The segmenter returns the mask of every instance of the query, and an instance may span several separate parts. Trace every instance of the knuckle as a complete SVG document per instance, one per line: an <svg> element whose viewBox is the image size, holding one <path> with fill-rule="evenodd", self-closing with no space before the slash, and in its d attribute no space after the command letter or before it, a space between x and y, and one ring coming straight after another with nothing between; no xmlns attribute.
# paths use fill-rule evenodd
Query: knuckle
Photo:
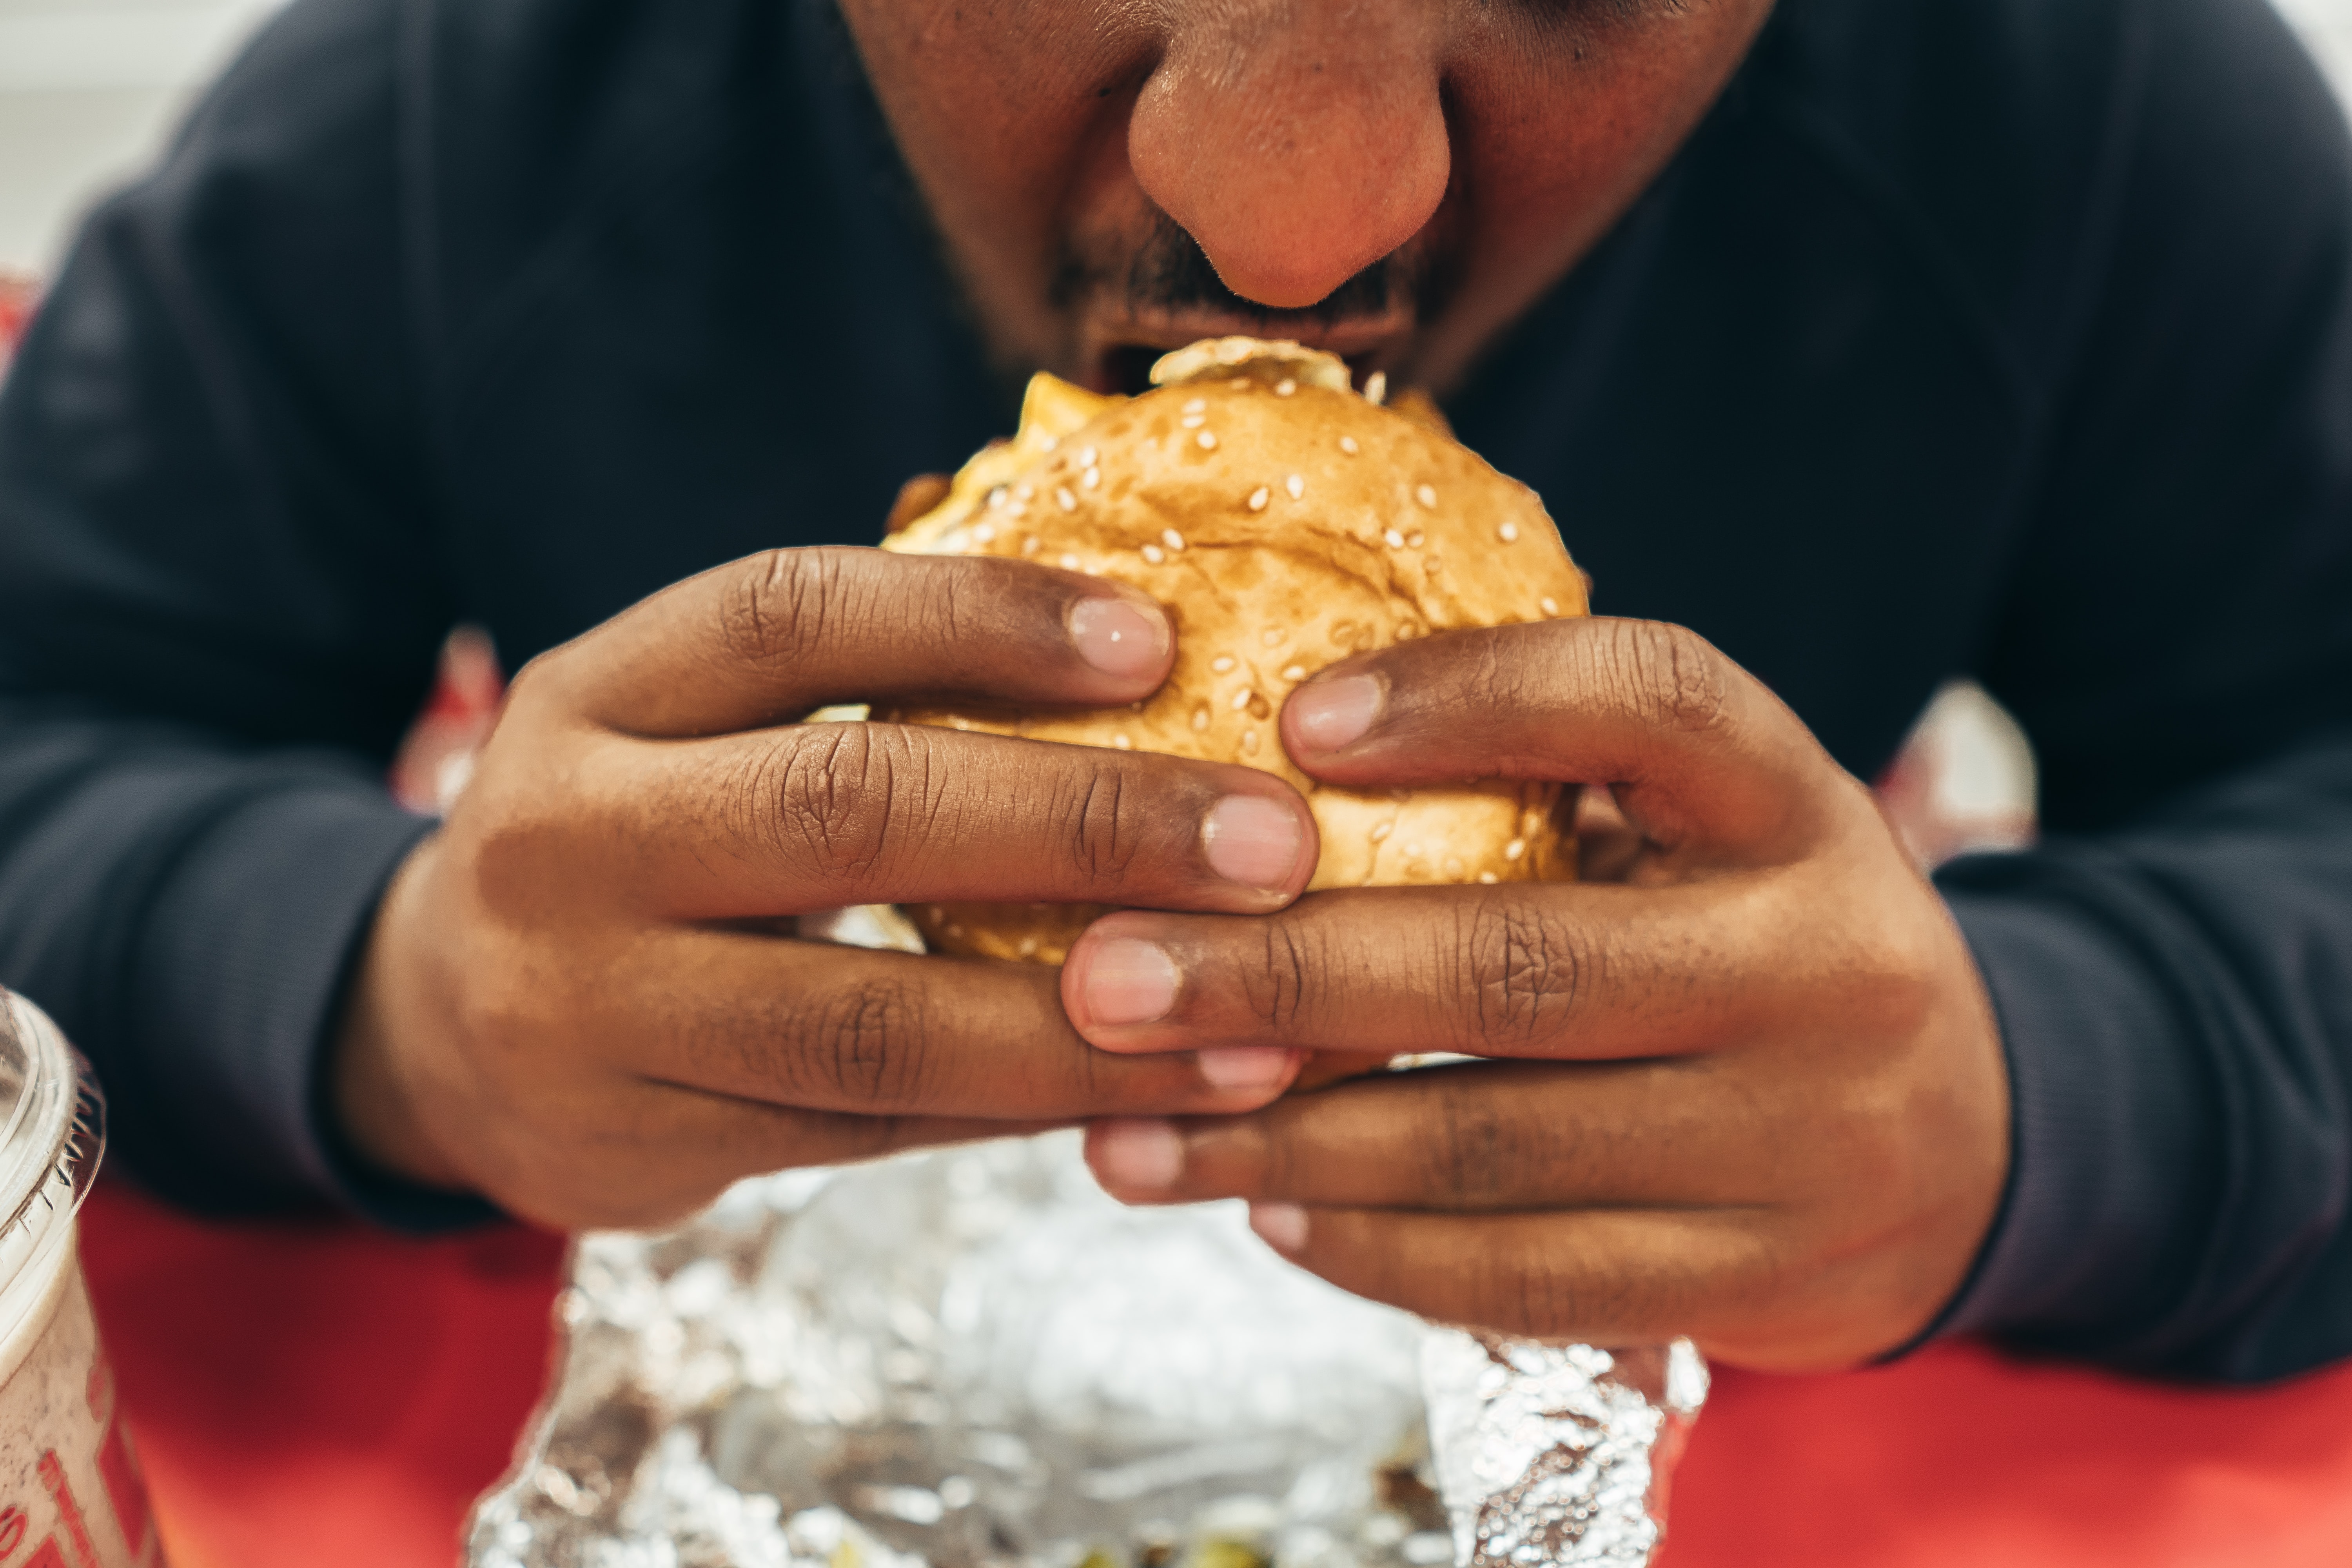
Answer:
<svg viewBox="0 0 2352 1568"><path fill-rule="evenodd" d="M1529 1047L1557 1033L1581 995L1599 979L1603 957L1585 926L1561 919L1536 903L1507 896L1481 898L1456 920L1467 921L1467 930L1457 931L1450 948L1470 970L1460 991L1475 998L1476 1007L1464 1018L1467 1033L1462 1047L1475 1052L1499 1044Z"/></svg>
<svg viewBox="0 0 2352 1568"><path fill-rule="evenodd" d="M1518 1191L1530 1151L1516 1120L1499 1113L1496 1099L1462 1082L1448 1082L1437 1088L1433 1107L1437 1135L1423 1142L1420 1151L1427 1189L1458 1201L1482 1205L1512 1196Z"/></svg>
<svg viewBox="0 0 2352 1568"><path fill-rule="evenodd" d="M872 879L907 838L921 837L944 808L941 780L927 745L899 726L843 723L789 732L746 759L741 775L721 790L730 837L751 847L781 856L824 889L848 890Z"/></svg>
<svg viewBox="0 0 2352 1568"><path fill-rule="evenodd" d="M562 670L566 662L564 647L541 652L523 664L508 681L501 707L503 713L531 712L561 700L558 695L562 688Z"/></svg>
<svg viewBox="0 0 2352 1568"><path fill-rule="evenodd" d="M865 600L847 552L837 550L779 548L747 557L728 575L718 606L717 643L727 660L765 674L787 668L860 620Z"/></svg>
<svg viewBox="0 0 2352 1568"><path fill-rule="evenodd" d="M1128 880L1142 850L1152 815L1125 768L1106 765L1076 779L1059 781L1050 799L1050 820L1081 889L1108 893Z"/></svg>
<svg viewBox="0 0 2352 1568"><path fill-rule="evenodd" d="M798 1019L793 1034L795 1062L807 1088L835 1096L845 1103L907 1104L919 1100L930 1078L932 1058L925 1047L924 1008L919 992L887 980L869 979L833 992Z"/></svg>
<svg viewBox="0 0 2352 1568"><path fill-rule="evenodd" d="M1318 929L1278 915L1258 922L1261 945L1258 962L1245 969L1239 990L1247 1014L1274 1037L1297 1037L1312 1033L1319 1005L1318 983L1331 957L1329 939Z"/></svg>
<svg viewBox="0 0 2352 1568"><path fill-rule="evenodd" d="M1706 641L1685 627L1665 622L1628 620L1608 623L1612 629L1605 655L1608 674L1631 710L1658 726L1696 734L1722 729L1731 717L1732 687L1724 661Z"/></svg>

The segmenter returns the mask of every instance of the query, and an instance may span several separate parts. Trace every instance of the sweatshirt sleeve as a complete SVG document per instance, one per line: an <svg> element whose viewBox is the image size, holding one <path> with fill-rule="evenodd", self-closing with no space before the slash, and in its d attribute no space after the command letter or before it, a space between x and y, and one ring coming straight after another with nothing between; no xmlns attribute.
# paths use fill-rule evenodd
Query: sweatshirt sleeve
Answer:
<svg viewBox="0 0 2352 1568"><path fill-rule="evenodd" d="M113 1158L162 1196L195 1208L227 1213L328 1198L411 1226L471 1217L478 1207L373 1182L338 1152L320 1118L317 1058L385 879L431 825L399 809L381 784L388 756L426 689L452 607L440 581L401 272L391 5L307 0L275 20L194 114L156 171L94 212L0 389L0 981L42 1005L96 1065L112 1102Z"/></svg>
<svg viewBox="0 0 2352 1568"><path fill-rule="evenodd" d="M2352 1354L2352 736L2344 736L2178 802L2123 833L2053 838L2028 855L1976 857L1948 867L1940 879L1987 979L2007 1045L2015 1109L2013 1180L2001 1219L1946 1329L1990 1329L2019 1346L2165 1373L2238 1381L2272 1379Z"/></svg>
<svg viewBox="0 0 2352 1568"><path fill-rule="evenodd" d="M1979 675L2026 726L2042 762L2043 842L2024 854L1961 860L1939 876L1997 1006L2013 1082L2014 1167L2000 1218L1944 1327L1989 1331L2012 1343L2154 1373L2244 1381L2270 1379L2352 1354L2352 162L2341 110L2274 13L2256 0L2137 0L2128 5L2102 182L2077 205L2080 267L2055 289L2076 304L2045 419L2047 458Z"/></svg>

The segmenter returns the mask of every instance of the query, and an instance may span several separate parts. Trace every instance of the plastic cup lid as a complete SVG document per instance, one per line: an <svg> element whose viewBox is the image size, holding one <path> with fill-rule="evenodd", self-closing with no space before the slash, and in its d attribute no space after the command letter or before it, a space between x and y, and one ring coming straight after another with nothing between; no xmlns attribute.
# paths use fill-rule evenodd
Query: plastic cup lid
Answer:
<svg viewBox="0 0 2352 1568"><path fill-rule="evenodd" d="M31 1259L45 1255L66 1229L95 1179L104 1145L104 1105L87 1066L39 1009L21 997L0 988L0 1291L5 1289Z"/></svg>

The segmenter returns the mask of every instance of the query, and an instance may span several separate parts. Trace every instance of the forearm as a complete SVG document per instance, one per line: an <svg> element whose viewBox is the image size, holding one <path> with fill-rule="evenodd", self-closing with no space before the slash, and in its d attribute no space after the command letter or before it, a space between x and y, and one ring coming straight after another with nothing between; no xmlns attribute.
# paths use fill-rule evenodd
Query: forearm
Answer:
<svg viewBox="0 0 2352 1568"><path fill-rule="evenodd" d="M2273 1378L2351 1353L2352 1187L2352 742L2336 742L2250 772L2113 836L2053 841L2029 854L1960 861L1940 877L2000 1009L2014 1089L2015 1166L2000 1219L1944 1328L1987 1330L2017 1343L2147 1371L2240 1381Z"/></svg>

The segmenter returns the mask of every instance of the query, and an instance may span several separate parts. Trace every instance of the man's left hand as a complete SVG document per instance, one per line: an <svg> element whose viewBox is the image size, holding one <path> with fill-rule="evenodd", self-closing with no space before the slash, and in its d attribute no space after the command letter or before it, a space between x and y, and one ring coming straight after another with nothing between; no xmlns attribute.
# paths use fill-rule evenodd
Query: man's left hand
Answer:
<svg viewBox="0 0 2352 1568"><path fill-rule="evenodd" d="M1655 622L1580 619L1437 637L1341 662L1297 689L1284 711L1284 743L1310 774L1348 786L1437 785L1482 775L1606 784L1635 836L1613 881L1317 893L1268 918L1120 911L1091 927L1064 970L1064 1005L1091 1043L1122 1054L1254 1046L1279 1051L1455 1052L1504 1059L1356 1079L1242 1116L1097 1123L1087 1154L1108 1190L1132 1203L1246 1197L1259 1234L1301 1265L1347 1289L1444 1321L1553 1339L1643 1344L1686 1333L1727 1363L1787 1370L1849 1365L1903 1345L1927 1326L1962 1281L1996 1210L2009 1163L2007 1081L1995 1019L1968 948L1939 898L1900 847L1868 793L1763 686L1694 634Z"/></svg>

